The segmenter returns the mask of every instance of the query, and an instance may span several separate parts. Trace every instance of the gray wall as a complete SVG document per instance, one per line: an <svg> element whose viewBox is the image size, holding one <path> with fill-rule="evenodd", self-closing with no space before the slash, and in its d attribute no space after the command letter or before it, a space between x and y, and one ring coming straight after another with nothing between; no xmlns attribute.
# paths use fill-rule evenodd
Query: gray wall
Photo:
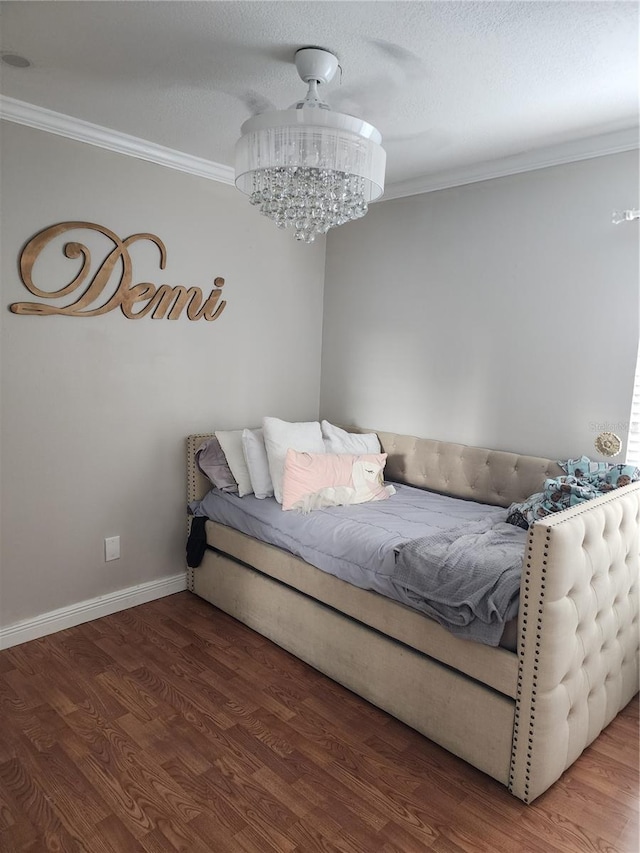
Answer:
<svg viewBox="0 0 640 853"><path fill-rule="evenodd" d="M265 413L296 420L325 416L334 421L550 456L591 453L597 425L626 423L638 335L638 223L609 224L612 209L637 206L638 164L633 152L375 205L364 220L329 233L326 266L323 242L304 247L266 221L232 188L6 122L2 122L2 275L0 451L1 499L0 625L5 626L121 589L177 574L184 567L184 437L191 432L258 424ZM144 230L160 236L168 248L167 268L160 272L154 251L134 250L134 280L211 288L214 276L225 277L226 310L214 323L124 318L119 311L93 318L16 316L7 310L11 302L33 300L18 278L17 260L21 247L35 232L57 222L80 219L105 225L122 237ZM60 242L37 273L66 284L71 262L60 254ZM104 563L103 539L121 535L122 559Z"/></svg>
<svg viewBox="0 0 640 853"><path fill-rule="evenodd" d="M365 219L329 233L325 285L321 402L322 415L333 421L556 458L585 453L596 456L592 441L603 424L614 425L625 439L638 339L638 222L611 225L612 210L638 206L638 152L609 156L374 205Z"/></svg>
<svg viewBox="0 0 640 853"><path fill-rule="evenodd" d="M324 241L304 247L266 220L233 188L7 122L2 122L1 507L0 622L3 626L123 588L177 574L184 566L185 502L184 437L191 432L258 425L265 413L295 420L318 417L324 260ZM208 294L215 276L224 276L227 307L217 321L127 319L118 311L91 318L18 316L8 311L10 302L34 300L20 281L16 264L21 247L37 231L54 223L81 219L106 226L122 238L143 230L161 237L168 250L167 268L160 272L157 253L141 246L134 250L134 281L200 286ZM62 258L60 240L49 258L50 268L39 270L41 284L65 265L59 285L71 281L74 262ZM103 539L121 535L121 560L104 563Z"/></svg>

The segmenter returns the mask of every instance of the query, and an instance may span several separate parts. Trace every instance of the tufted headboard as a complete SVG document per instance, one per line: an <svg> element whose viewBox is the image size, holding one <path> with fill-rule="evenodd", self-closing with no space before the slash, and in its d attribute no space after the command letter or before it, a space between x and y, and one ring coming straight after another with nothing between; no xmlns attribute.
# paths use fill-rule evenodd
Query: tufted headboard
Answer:
<svg viewBox="0 0 640 853"><path fill-rule="evenodd" d="M548 459L476 447L385 432L376 431L383 451L388 454L384 479L405 483L444 494L488 504L507 507L512 503L522 501L532 494L541 490L545 479L559 476L565 473L556 462ZM352 432L371 432L375 431L348 427Z"/></svg>
<svg viewBox="0 0 640 853"><path fill-rule="evenodd" d="M214 433L206 434L193 434L188 436L186 449L187 453L187 502L202 499L211 488L211 484L205 475L201 472L196 464L195 457L196 451L204 442L209 440L214 437Z"/></svg>
<svg viewBox="0 0 640 853"><path fill-rule="evenodd" d="M388 455L384 479L405 483L444 494L493 505L508 507L511 503L523 500L541 489L546 478L559 476L564 473L558 464L552 460L397 434L353 427L346 427L353 432L377 432L382 448ZM211 488L209 482L198 470L195 464L195 452L201 443L212 437L212 433L188 436L187 445L188 501L199 499Z"/></svg>

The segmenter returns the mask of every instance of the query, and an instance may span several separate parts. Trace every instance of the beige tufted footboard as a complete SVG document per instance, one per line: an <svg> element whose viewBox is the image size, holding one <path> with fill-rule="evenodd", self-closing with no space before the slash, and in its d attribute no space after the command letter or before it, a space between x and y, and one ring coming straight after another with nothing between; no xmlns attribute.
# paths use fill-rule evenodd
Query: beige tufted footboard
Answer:
<svg viewBox="0 0 640 853"><path fill-rule="evenodd" d="M518 680L513 747L509 791L526 802L531 802L557 780L638 691L639 639L638 612L638 587L640 540L640 482L535 523L530 534L521 589Z"/></svg>

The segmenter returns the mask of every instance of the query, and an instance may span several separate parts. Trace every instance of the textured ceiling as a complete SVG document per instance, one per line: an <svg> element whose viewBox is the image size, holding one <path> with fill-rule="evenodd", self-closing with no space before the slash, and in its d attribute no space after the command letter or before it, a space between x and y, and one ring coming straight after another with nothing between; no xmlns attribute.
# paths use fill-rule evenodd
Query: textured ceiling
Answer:
<svg viewBox="0 0 640 853"><path fill-rule="evenodd" d="M388 157L387 184L521 153L533 149L638 126L638 2L307 2L137 2L20 2L1 2L1 51L26 56L33 65L25 70L0 64L2 94L223 164L233 165L233 147L243 120L271 104L284 109L305 94L292 61L297 47L319 45L337 53L344 73L320 91L334 108L360 116L380 128Z"/></svg>

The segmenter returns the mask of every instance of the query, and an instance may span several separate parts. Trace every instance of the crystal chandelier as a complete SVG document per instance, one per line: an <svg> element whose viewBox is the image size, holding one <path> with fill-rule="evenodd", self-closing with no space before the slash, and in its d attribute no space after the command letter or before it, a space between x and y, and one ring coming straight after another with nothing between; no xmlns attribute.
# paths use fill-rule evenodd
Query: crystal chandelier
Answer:
<svg viewBox="0 0 640 853"><path fill-rule="evenodd" d="M299 76L309 85L307 96L287 110L267 112L252 117L242 125L241 136L235 147L235 183L237 188L250 197L250 202L282 228L294 228L296 239L309 243L332 228L366 215L370 203L383 194L386 154L381 145L381 135L377 129L361 119L333 111L318 96L318 85L332 80L338 66L338 59L326 50L302 47L294 57Z"/></svg>

